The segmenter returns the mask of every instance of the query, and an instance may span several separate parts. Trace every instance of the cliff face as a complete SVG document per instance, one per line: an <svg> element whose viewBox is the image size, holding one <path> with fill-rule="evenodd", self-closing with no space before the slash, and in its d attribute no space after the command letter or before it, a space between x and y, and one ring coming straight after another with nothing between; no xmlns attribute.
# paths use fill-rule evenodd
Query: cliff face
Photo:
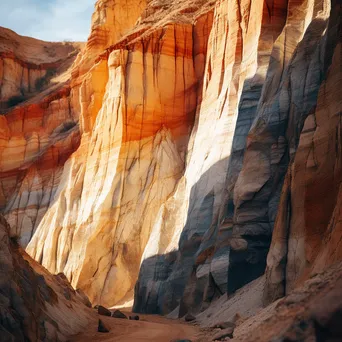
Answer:
<svg viewBox="0 0 342 342"><path fill-rule="evenodd" d="M54 43L46 42L27 37L20 36L10 30L0 27L0 110L3 111L31 97L36 93L41 91L50 79L62 70L66 69L71 65L77 54L82 44L74 43Z"/></svg>
<svg viewBox="0 0 342 342"><path fill-rule="evenodd" d="M341 131L341 101L337 95L341 78L340 5L328 0L288 1L164 1L107 1L96 2L90 39L75 61L69 76L70 82L51 89L1 117L0 126L4 137L0 146L1 159L2 207L29 254L54 273L63 272L75 287L84 290L93 303L113 305L132 298L135 285L135 311L166 313L176 309L181 316L190 309L194 312L204 309L217 296L232 292L264 273L267 261L265 301L270 301L284 294L314 271L341 259L340 233Z"/></svg>
<svg viewBox="0 0 342 342"><path fill-rule="evenodd" d="M144 22L139 30L145 32L138 40L134 32L125 40L113 46L97 60L81 87L86 90L89 83L104 90L100 111L93 116L86 110L81 118L84 131L80 147L65 166L61 184L55 197L55 202L44 217L28 247L28 252L53 272L64 272L74 285L85 290L92 301L112 305L132 294L139 270L140 261L148 241L160 208L174 191L184 169L184 158L197 104L197 94L204 67L204 55L206 48L206 36L209 32L211 15L206 14L193 22L185 16L184 23L168 23L149 29Z"/></svg>
<svg viewBox="0 0 342 342"><path fill-rule="evenodd" d="M45 213L60 181L60 176L65 162L73 151L77 148L79 141L79 136L77 124L78 117L73 108L70 98L70 88L68 84L71 64L75 59L81 44L61 43L50 43L16 35L14 32L0 28L0 72L1 76L0 91L0 105L1 109L0 126L0 206L12 228L12 234L20 236L21 244L25 247L30 240L39 222Z"/></svg>
<svg viewBox="0 0 342 342"><path fill-rule="evenodd" d="M326 48L322 51L322 46L316 46L318 57L322 62L318 64L321 68L320 85L315 90L317 94L317 101L304 119L304 125L300 135L298 147L286 174L277 217L275 223L271 248L267 261L267 286L264 300L268 302L289 292L309 275L314 273L321 272L331 265L341 260L341 179L342 175L341 162L342 155L341 148L341 114L342 102L338 95L342 80L341 65L341 5L332 2L330 19L326 22L327 28L321 43Z"/></svg>
<svg viewBox="0 0 342 342"><path fill-rule="evenodd" d="M28 256L9 235L9 227L4 218L0 215L0 248L1 252L0 265L1 274L0 289L0 332L2 341L66 341L68 337L81 331L91 320L95 320L91 309L87 308L86 304L90 304L82 293L73 289L61 275L52 276L42 267Z"/></svg>

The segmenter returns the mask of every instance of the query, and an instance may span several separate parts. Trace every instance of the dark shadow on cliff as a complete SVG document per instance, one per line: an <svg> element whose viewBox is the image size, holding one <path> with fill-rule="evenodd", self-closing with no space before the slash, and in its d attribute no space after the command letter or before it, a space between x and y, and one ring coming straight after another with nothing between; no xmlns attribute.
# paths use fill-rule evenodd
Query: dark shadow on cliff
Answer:
<svg viewBox="0 0 342 342"><path fill-rule="evenodd" d="M209 179L217 176L217 182L224 186L228 164L228 157L213 165L199 180L191 189L187 221L181 233L178 245L178 249L166 254L155 255L143 261L135 289L135 297L133 311L142 313L165 314L175 310L175 316L181 317L190 310L195 313L204 309L216 298L222 295L227 291L230 245L233 225L222 226L219 222L219 214L221 201L215 201L215 194L213 189L207 188ZM264 272L266 256L259 267L254 267L257 272L247 272L241 268L241 276L249 279L249 274L254 279ZM256 243L255 248L259 248Z"/></svg>

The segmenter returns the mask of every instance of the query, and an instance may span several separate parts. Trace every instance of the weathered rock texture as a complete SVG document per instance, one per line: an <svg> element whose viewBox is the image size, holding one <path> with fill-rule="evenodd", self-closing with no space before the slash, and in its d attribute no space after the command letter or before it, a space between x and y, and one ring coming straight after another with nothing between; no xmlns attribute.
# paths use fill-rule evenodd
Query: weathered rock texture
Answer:
<svg viewBox="0 0 342 342"><path fill-rule="evenodd" d="M28 252L54 273L63 271L75 286L82 288L89 296L92 301L111 306L132 293L138 275L141 258L147 244L160 208L173 192L184 170L184 157L196 109L198 87L204 67L204 55L206 48L206 36L209 32L211 15L206 15L193 22L189 19L183 24L171 23L149 30L137 41L132 33L132 39L115 45L99 58L81 86L86 91L88 82L105 89L100 109L95 118L85 110L81 120L84 131L80 147L66 164L60 185L53 203L40 224L28 247ZM196 43L192 40L195 35Z"/></svg>
<svg viewBox="0 0 342 342"><path fill-rule="evenodd" d="M325 262L333 263L341 258L341 250L337 243L339 231L339 188L341 179L339 86L340 78L340 7L330 0L218 1L197 0L187 1L137 1L97 1L89 40L73 65L69 84L16 109L3 118L3 156L16 155L10 163L5 157L1 204L8 218L30 254L53 273L63 272L74 286L85 291L93 303L109 306L130 299L135 285L135 311L166 313L175 309L178 315L202 310L215 298L226 292L230 293L264 273L274 225L275 232L268 262L265 297L277 298L304 276L310 267L320 269ZM33 136L33 125L25 126L25 112L46 103L40 115L38 141ZM323 248L317 259L315 254L322 242L317 237L324 233L331 256ZM51 113L54 122L48 130L45 123ZM322 195L330 197L321 209L320 204ZM8 122L20 122L13 128L7 129ZM39 165L47 172L43 178ZM53 101L59 101L58 112ZM20 143L13 140L19 134Z"/></svg>
<svg viewBox="0 0 342 342"><path fill-rule="evenodd" d="M42 90L53 76L70 66L75 58L82 44L74 43L54 43L41 41L33 38L20 36L10 30L0 27L0 110L4 110L14 105L27 99L38 91Z"/></svg>
<svg viewBox="0 0 342 342"><path fill-rule="evenodd" d="M306 281L299 287L284 298L263 309L258 311L255 315L247 319L242 319L234 331L234 337L231 342L257 342L280 341L341 341L342 337L341 321L342 301L342 264L339 262L322 273L317 274Z"/></svg>
<svg viewBox="0 0 342 342"><path fill-rule="evenodd" d="M319 45L315 46L317 60L315 64L316 68L320 67L320 72L316 79L320 85L314 88L317 100L301 120L305 120L299 140L299 145L286 174L272 240L271 248L267 261L267 273L268 286L265 295L265 301L271 301L289 292L310 274L320 272L341 259L342 255L341 197L342 165L341 119L342 111L342 101L340 97L342 82L342 60L341 56L342 30L341 25L342 5L332 1L330 18L324 23L327 27ZM309 68L307 75L319 73L315 69ZM298 103L298 108L303 108L303 101ZM313 57L309 65L313 64ZM295 123L293 118L290 122Z"/></svg>
<svg viewBox="0 0 342 342"><path fill-rule="evenodd" d="M85 304L84 295L81 295L70 286L62 275L53 276L24 252L13 238L9 239L9 227L3 216L0 217L0 341L66 341L70 336L79 332L86 327L89 322L95 319L94 314Z"/></svg>
<svg viewBox="0 0 342 342"><path fill-rule="evenodd" d="M319 255L320 268L341 259L341 248L338 244L340 231L338 220L340 201L338 195L341 179L340 158L340 129L341 102L336 94L339 90L337 83L341 80L340 53L338 42L340 38L340 6L326 1L256 3L248 4L223 1L216 4L212 35L214 42L209 40L207 62L203 88L203 97L192 134L193 144L189 149L189 156L185 174L185 196L179 207L175 205L179 190L171 201L171 216L164 216L163 225L170 231L169 224L184 227L179 242L178 251L144 260L136 289L135 310L151 312L167 312L178 307L180 317L188 310L196 311L204 308L216 296L226 292L231 293L264 272L284 178L290 161L297 157L295 164L297 187L290 189L296 192L290 195L291 207L282 200L278 218L284 225L276 230L278 246L271 247L276 260L270 254L269 287L277 287L269 292L280 291L284 295L283 283L291 290L294 281L305 275L305 269L313 264L319 245L326 246L328 241L332 244ZM296 155L299 139L304 144L306 127L301 135L304 122L317 108L321 108L320 113L325 128L320 128L309 148L301 147ZM334 50L336 56L330 70L334 75L327 91L327 73ZM210 49L219 48L220 38L224 55L214 50L213 56L220 61L211 60ZM183 210L185 214L178 222L173 219ZM215 78L215 68L220 69L223 64L223 70ZM220 25L228 27L224 34L219 30ZM292 215L293 227L285 220ZM306 165L310 149L309 159L316 165ZM321 209L322 196L328 199ZM217 102L207 104L207 96ZM312 171L311 176L307 172L303 164ZM324 97L331 107L324 105ZM306 125L311 126L309 117ZM283 249L279 253L279 243ZM318 183L323 189L317 189ZM326 241L322 243L323 234Z"/></svg>

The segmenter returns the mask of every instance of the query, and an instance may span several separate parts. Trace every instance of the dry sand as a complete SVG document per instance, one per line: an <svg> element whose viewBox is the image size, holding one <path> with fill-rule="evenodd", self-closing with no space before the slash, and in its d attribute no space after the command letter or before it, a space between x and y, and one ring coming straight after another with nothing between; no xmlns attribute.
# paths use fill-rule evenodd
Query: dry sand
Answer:
<svg viewBox="0 0 342 342"><path fill-rule="evenodd" d="M139 315L140 319L139 321L100 316L99 317L110 331L109 333L101 333L97 332L97 327L98 321L90 323L87 330L71 339L71 342L97 341L106 342L118 341L123 342L137 342L144 341L167 342L177 340L206 341L210 341L211 339L203 334L198 326L188 324L179 320L172 320L156 315ZM127 315L130 313L123 312Z"/></svg>

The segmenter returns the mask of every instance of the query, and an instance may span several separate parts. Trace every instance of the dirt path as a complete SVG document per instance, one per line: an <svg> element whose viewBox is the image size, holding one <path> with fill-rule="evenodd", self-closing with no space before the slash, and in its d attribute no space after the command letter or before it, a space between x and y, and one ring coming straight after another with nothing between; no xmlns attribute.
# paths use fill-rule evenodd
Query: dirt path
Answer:
<svg viewBox="0 0 342 342"><path fill-rule="evenodd" d="M113 342L111 341L130 342L150 341L159 342L168 342L176 340L207 341L198 327L176 320L169 319L155 315L139 315L140 320L138 321L101 316L99 317L110 331L109 333L101 333L97 332L97 322L92 322L84 332L75 336L69 341L73 342L85 342L90 341Z"/></svg>

